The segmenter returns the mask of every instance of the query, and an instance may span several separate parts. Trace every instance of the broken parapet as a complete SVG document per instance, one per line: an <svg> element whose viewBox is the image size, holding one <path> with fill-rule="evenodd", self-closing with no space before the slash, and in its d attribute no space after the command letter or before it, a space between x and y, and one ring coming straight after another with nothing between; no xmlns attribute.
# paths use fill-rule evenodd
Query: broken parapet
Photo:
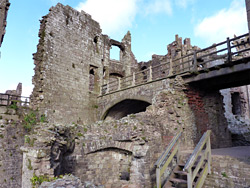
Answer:
<svg viewBox="0 0 250 188"><path fill-rule="evenodd" d="M6 31L5 29L7 24L6 18L7 20L7 15L9 8L10 5L9 0L0 0L0 48Z"/></svg>

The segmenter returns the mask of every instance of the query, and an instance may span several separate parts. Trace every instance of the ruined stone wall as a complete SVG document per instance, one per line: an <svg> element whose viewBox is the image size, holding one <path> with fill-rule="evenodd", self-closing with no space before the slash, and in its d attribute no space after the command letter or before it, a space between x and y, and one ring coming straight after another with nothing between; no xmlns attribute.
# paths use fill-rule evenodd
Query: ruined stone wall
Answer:
<svg viewBox="0 0 250 188"><path fill-rule="evenodd" d="M228 156L212 155L212 159L211 168L212 173L208 175L206 179L205 180L203 187L206 188L212 188L210 187L219 188L243 188L250 187L250 162L249 158L237 158Z"/></svg>
<svg viewBox="0 0 250 188"><path fill-rule="evenodd" d="M52 176L66 173L70 173L80 178L82 182L86 181L90 181L97 185L105 185L105 187L116 187L127 186L131 188L152 187L155 183L155 169L154 164L178 130L183 130L181 147L186 149L194 147L196 138L196 129L194 121L194 117L188 105L188 101L183 90L184 87L177 81L169 85L174 86L159 92L155 95L152 101L152 106L149 106L145 112L130 115L119 120L101 121L88 125L54 125L49 123L37 125L33 134L29 136L31 140L36 139L32 145L26 143L25 147L23 148L24 154L23 166L24 176L26 180L36 176L43 175ZM23 180L23 187L29 187L31 182ZM32 168L27 167L32 166Z"/></svg>
<svg viewBox="0 0 250 188"><path fill-rule="evenodd" d="M195 121L197 128L197 138L200 139L203 134L206 130L212 130L211 137L211 142L212 148L228 147L232 146L231 135L227 125L225 114L224 116L223 98L219 91L209 91L201 90L197 88L193 87L188 87L188 89L186 92L189 99L189 105L195 115Z"/></svg>
<svg viewBox="0 0 250 188"><path fill-rule="evenodd" d="M9 0L1 0L0 3L0 48L6 31L5 29L7 24L6 18L7 20L7 16L8 10L10 5Z"/></svg>
<svg viewBox="0 0 250 188"><path fill-rule="evenodd" d="M9 187L14 188L20 188L22 180L22 161L23 157L20 148L24 143L24 130L18 115L17 116L16 110L2 106L0 106L0 187L3 188Z"/></svg>
<svg viewBox="0 0 250 188"><path fill-rule="evenodd" d="M231 131L233 144L235 146L250 145L250 136L249 132L250 126L250 119L249 115L250 111L249 106L250 87L249 85L247 86L243 86L235 88L225 89L220 91L224 98L223 99L225 111L225 115L227 120L229 130Z"/></svg>
<svg viewBox="0 0 250 188"><path fill-rule="evenodd" d="M95 82L97 81L98 71L101 71L102 48L100 48L100 41L96 43L94 41L95 36L99 36L101 32L99 24L90 18L92 17L84 12L80 13L68 6L64 6L59 3L56 7L52 7L49 14L42 19L39 34L40 39L36 54L34 54L35 70L35 75L33 78L34 89L31 97L31 101L34 109L38 108L40 112L45 114L51 122L63 122L67 123L72 122L88 122L92 120L91 111L90 104L89 79L90 64L95 68Z"/></svg>
<svg viewBox="0 0 250 188"><path fill-rule="evenodd" d="M33 79L34 89L31 98L31 102L34 109L38 109L41 114L45 114L48 120L52 122L69 123L76 122L81 123L94 122L96 119L95 115L96 97L100 92L99 88L102 83L109 79L110 51L111 41L107 35L102 35L99 23L93 20L90 15L82 11L81 13L70 7L59 4L51 8L49 14L43 17L39 34L40 38L36 53L34 54L35 72ZM136 61L131 51L131 37L129 31L122 41L123 48L121 53L120 66L117 67L117 71L122 69L125 74L130 72L131 66Z"/></svg>

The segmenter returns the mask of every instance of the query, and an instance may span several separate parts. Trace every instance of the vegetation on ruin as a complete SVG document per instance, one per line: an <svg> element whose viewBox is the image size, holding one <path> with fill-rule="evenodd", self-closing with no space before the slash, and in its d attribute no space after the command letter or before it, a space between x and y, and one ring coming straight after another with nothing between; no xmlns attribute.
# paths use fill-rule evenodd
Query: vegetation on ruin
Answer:
<svg viewBox="0 0 250 188"><path fill-rule="evenodd" d="M18 110L17 101L12 101L12 104L10 106L11 109L17 110L17 108Z"/></svg>
<svg viewBox="0 0 250 188"><path fill-rule="evenodd" d="M29 159L28 158L28 163L27 167L29 170L33 170L33 168L31 164L31 160Z"/></svg>
<svg viewBox="0 0 250 188"><path fill-rule="evenodd" d="M34 113L33 111L29 113L24 116L24 122L23 126L28 132L31 131L31 130L36 123L37 121L35 111Z"/></svg>
<svg viewBox="0 0 250 188"><path fill-rule="evenodd" d="M227 172L222 172L221 175L226 178L228 177L226 173Z"/></svg>
<svg viewBox="0 0 250 188"><path fill-rule="evenodd" d="M50 182L63 177L63 175L58 176L54 177L50 177L46 175L42 175L38 176L34 173L32 178L30 180L32 184L32 188L35 188L40 185L44 182Z"/></svg>
<svg viewBox="0 0 250 188"><path fill-rule="evenodd" d="M46 118L45 114L42 114L40 120L40 122L44 123L45 121L46 123Z"/></svg>

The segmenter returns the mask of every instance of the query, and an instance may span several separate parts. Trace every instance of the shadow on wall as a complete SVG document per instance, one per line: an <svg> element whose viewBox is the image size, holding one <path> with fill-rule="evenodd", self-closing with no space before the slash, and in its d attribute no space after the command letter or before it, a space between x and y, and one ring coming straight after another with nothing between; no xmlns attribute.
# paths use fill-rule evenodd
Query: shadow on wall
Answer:
<svg viewBox="0 0 250 188"><path fill-rule="evenodd" d="M146 111L146 108L151 104L147 102L138 100L126 99L116 104L108 110L105 116L104 115L104 120L117 120L122 118L130 114L133 114L141 112Z"/></svg>

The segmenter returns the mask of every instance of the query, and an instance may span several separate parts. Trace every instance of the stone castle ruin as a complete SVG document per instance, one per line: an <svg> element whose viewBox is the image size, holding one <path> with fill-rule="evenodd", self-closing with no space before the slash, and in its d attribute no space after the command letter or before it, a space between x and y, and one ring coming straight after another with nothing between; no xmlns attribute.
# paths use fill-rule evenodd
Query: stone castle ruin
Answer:
<svg viewBox="0 0 250 188"><path fill-rule="evenodd" d="M8 10L10 5L9 0L1 0L0 3L0 19L1 17L0 22L0 48L3 41L4 35L6 31L5 30L7 23L6 18L7 20L7 16Z"/></svg>
<svg viewBox="0 0 250 188"><path fill-rule="evenodd" d="M198 143L204 132L211 129L211 145L213 149L237 146L250 146L249 126L249 99L250 87L246 85L229 88L224 85L218 89L217 85L211 89L195 82L186 83L189 78L187 74L177 75L181 70L190 71L190 67L195 67L193 74L201 77L221 68L228 56L215 53L211 56L205 56L210 53L216 52L216 46L203 51L198 46L192 46L189 38L183 40L176 34L175 41L168 45L166 55L153 55L151 61L138 63L131 49L131 35L128 31L120 42L112 39L108 36L103 34L99 24L83 11L79 12L69 6L65 6L60 3L50 9L50 11L41 21L37 51L34 55L35 73L32 79L34 86L29 107L13 106L0 106L0 146L0 187L21 187L25 188L67 186L75 187L138 188L150 188L156 186L156 169L155 164L176 133L181 130L182 134L180 147L181 151L193 150ZM250 167L249 158L241 158L212 156L212 173L207 176L203 187L250 187L249 171ZM120 56L119 60L110 59L110 49L116 45L120 50ZM237 40L238 51L248 48L247 43L243 49L240 40L248 40L248 36ZM176 161L171 163L170 167L164 175L168 176L176 164ZM239 59L245 57L247 53L243 52L232 58ZM192 60L190 56L198 51L197 58ZM186 162L187 154L183 153L180 158ZM20 97L21 85L17 91ZM213 65L222 66L214 69Z"/></svg>

